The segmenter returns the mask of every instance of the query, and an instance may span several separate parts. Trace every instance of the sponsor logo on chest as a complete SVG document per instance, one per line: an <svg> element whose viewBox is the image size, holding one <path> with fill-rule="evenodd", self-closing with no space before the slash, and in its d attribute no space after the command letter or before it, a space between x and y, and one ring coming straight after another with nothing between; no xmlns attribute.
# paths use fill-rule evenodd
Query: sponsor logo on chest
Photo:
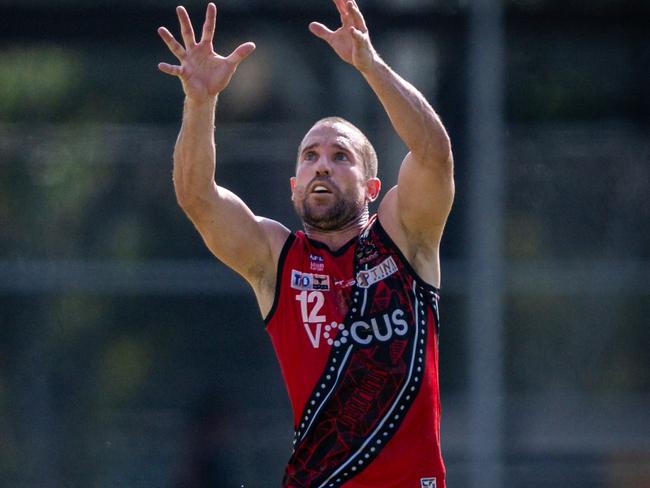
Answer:
<svg viewBox="0 0 650 488"><path fill-rule="evenodd" d="M374 342L388 342L394 337L403 337L408 333L407 314L399 308L374 317L353 322L348 328L346 324L333 321L327 324L325 315L318 316L320 310L318 296L302 295L308 292L303 292L295 298L300 302L304 321L304 327L312 346L317 350L321 342L321 336L325 339L328 345L336 345L345 344L350 340L360 346L366 346ZM312 306L309 298L315 298Z"/></svg>
<svg viewBox="0 0 650 488"><path fill-rule="evenodd" d="M298 290L313 290L328 291L330 288L330 279L329 275L312 273L306 273L294 269L291 273L291 287Z"/></svg>
<svg viewBox="0 0 650 488"><path fill-rule="evenodd" d="M372 285L384 279L398 271L398 267L392 257L390 256L376 266L367 270L363 270L358 272L356 279L358 286L362 288L368 288Z"/></svg>

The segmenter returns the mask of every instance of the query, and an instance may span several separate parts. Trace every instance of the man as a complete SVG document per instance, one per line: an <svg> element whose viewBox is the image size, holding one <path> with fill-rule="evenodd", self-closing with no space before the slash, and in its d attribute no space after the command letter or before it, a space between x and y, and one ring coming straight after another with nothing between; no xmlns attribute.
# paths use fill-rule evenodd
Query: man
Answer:
<svg viewBox="0 0 650 488"><path fill-rule="evenodd" d="M181 65L159 64L162 71L180 78L185 95L182 126L174 152L174 183L178 201L216 257L243 276L254 290L280 363L294 412L294 450L284 475L284 487L445 487L439 435L438 343L438 288L440 283L439 244L454 195L453 166L449 138L439 118L421 94L384 63L372 46L364 19L355 1L334 0L343 24L333 31L319 23L310 23L310 32L327 42L339 57L359 71L384 106L393 126L409 150L401 165L397 184L383 197L376 216L369 217L368 203L376 199L380 190L375 152L365 136L349 122L333 117L316 122L300 143L295 176L290 179L294 205L305 230L293 233L278 222L254 215L237 196L215 183L214 115L218 96L227 87L239 63L256 49L252 42L242 44L226 57L218 56L212 47L217 7L209 3L200 41L196 42L188 14L182 6L177 9L184 47L162 26L158 32Z"/></svg>

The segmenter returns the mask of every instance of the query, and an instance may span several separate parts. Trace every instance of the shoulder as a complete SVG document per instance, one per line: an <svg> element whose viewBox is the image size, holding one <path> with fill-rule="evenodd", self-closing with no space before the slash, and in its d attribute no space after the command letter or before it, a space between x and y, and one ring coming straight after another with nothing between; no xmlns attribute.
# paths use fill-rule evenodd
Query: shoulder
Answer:
<svg viewBox="0 0 650 488"><path fill-rule="evenodd" d="M397 198L397 187L393 187L383 198L378 210L378 220L384 230L417 274L428 283L440 287L439 250L440 238L432 236L430 231L419 232L415 230L409 230L403 223L398 211Z"/></svg>
<svg viewBox="0 0 650 488"><path fill-rule="evenodd" d="M278 265L283 254L288 248L295 236L288 228L276 221L266 218L258 217L259 225L262 227L268 243L268 253L267 258L254 264L252 269L250 269L246 278L255 293L262 316L265 316L272 304L275 293L278 269Z"/></svg>
<svg viewBox="0 0 650 488"><path fill-rule="evenodd" d="M273 282L276 274L278 261L286 243L295 235L286 227L280 223L274 220L262 217L258 217L259 223L263 230L268 248L268 252L267 257L256 264L256 269L251 271L249 280L254 288L260 283L266 283Z"/></svg>
<svg viewBox="0 0 650 488"><path fill-rule="evenodd" d="M273 258L277 258L282 250L283 247L289 236L293 235L287 227L280 223L274 220L262 217L259 217L259 222L263 229L268 241L271 252Z"/></svg>

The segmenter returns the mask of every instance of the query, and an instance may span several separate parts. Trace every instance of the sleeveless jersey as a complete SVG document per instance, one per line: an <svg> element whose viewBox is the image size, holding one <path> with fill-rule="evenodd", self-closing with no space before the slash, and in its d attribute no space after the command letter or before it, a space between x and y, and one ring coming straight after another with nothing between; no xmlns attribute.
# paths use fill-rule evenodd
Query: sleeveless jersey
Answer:
<svg viewBox="0 0 650 488"><path fill-rule="evenodd" d="M293 453L285 471L283 487L317 488L322 487L445 488L445 472L440 449L440 409L438 375L439 290L422 281L374 216L361 234L335 252L299 231L289 236L280 254L274 303L266 319L266 325L278 358L294 413Z"/></svg>

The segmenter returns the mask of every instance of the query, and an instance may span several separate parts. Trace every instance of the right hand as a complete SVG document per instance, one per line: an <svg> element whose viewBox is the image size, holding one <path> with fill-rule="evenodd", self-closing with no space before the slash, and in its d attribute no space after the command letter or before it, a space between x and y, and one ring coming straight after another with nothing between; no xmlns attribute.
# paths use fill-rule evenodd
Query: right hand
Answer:
<svg viewBox="0 0 650 488"><path fill-rule="evenodd" d="M197 43L189 16L185 8L181 6L177 7L177 13L181 29L184 46L177 41L167 28L161 26L157 31L165 43L181 64L173 65L166 63L159 63L158 68L163 72L180 78L186 98L193 101L201 102L214 98L227 87L240 62L249 56L255 48L255 43L247 42L239 46L227 57L220 56L213 49L213 42L216 19L216 7L213 3L209 3L207 9L200 42Z"/></svg>

